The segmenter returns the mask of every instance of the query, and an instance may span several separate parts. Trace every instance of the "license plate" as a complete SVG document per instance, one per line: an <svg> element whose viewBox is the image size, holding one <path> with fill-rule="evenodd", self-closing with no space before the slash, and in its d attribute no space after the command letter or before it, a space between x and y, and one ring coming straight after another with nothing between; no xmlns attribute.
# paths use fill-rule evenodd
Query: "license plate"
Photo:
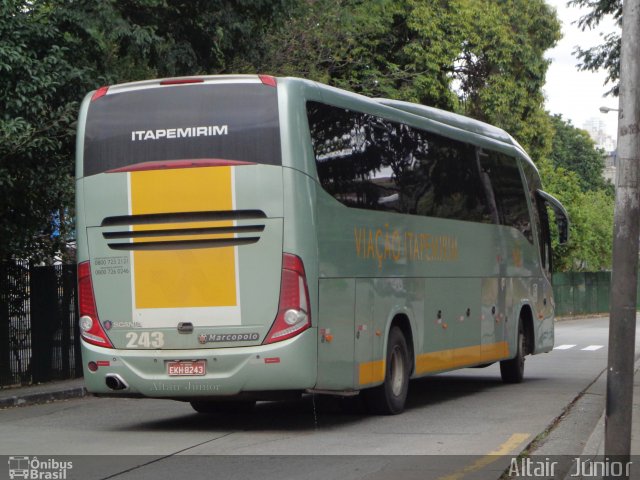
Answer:
<svg viewBox="0 0 640 480"><path fill-rule="evenodd" d="M167 362L167 372L169 376L202 376L206 374L206 360L198 360L196 361L173 361Z"/></svg>

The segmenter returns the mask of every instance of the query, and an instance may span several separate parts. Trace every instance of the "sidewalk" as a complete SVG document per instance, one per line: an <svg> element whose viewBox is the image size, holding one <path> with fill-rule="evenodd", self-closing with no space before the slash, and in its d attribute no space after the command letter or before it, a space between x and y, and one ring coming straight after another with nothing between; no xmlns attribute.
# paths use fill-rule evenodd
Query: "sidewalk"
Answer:
<svg viewBox="0 0 640 480"><path fill-rule="evenodd" d="M80 397L85 396L87 393L84 387L84 381L82 377L77 379L50 382L36 385L0 389L0 409L9 407L22 406Z"/></svg>
<svg viewBox="0 0 640 480"><path fill-rule="evenodd" d="M640 359L635 363L635 370L633 392L632 422L631 441L631 455L636 456L640 455L640 366ZM603 412L594 430L588 440L582 453L583 455L604 457L605 416L605 412Z"/></svg>
<svg viewBox="0 0 640 480"><path fill-rule="evenodd" d="M584 477L575 475L576 465L576 458L580 457L582 462L598 462L604 460L605 433L606 381L606 369L601 374L567 410L545 435L543 439L532 449L526 454L537 458L551 457L560 464L556 471L556 478L570 479ZM632 458L640 455L640 359L635 363L635 370L633 394L631 454L632 455L631 478L640 478L640 462Z"/></svg>
<svg viewBox="0 0 640 480"><path fill-rule="evenodd" d="M640 464L637 459L640 454L640 359L635 364L634 384L633 389L632 424L631 433L631 463L629 473L629 478L640 478ZM605 410L601 416L589 438L581 454L583 458L586 458L596 462L605 460L605 419ZM570 472L564 479L577 478Z"/></svg>

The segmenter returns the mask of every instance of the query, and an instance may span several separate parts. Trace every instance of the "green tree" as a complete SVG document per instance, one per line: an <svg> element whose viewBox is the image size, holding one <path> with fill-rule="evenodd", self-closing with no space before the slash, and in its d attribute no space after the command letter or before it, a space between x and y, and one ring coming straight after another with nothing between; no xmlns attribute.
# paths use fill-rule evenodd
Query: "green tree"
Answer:
<svg viewBox="0 0 640 480"><path fill-rule="evenodd" d="M551 118L553 129L552 151L549 157L555 167L563 167L577 174L582 191L593 190L604 190L613 196L613 186L603 178L605 152L597 148L587 132L572 125L571 121L564 120L561 115L553 115Z"/></svg>
<svg viewBox="0 0 640 480"><path fill-rule="evenodd" d="M256 64L244 59L236 66L243 71L264 71L279 75L295 75L316 80L370 96L383 96L452 108L454 96L449 89L450 80L444 67L454 62L454 56L443 62L442 57L456 40L452 38L444 8L431 2L421 2L420 8L429 10L428 23L422 28L433 31L439 42L427 41L432 49L426 50L413 24L414 2L385 0L364 1L344 0L319 0L312 2L301 0L284 28L272 31L265 41L270 48Z"/></svg>
<svg viewBox="0 0 640 480"><path fill-rule="evenodd" d="M535 159L544 157L550 150L550 123L543 109L542 88L548 64L543 53L559 39L560 26L552 10L543 0L509 0L498 2L487 0L453 0L446 2L428 2L420 0L317 0L313 2L300 1L285 28L273 32L268 38L270 48L258 63L244 62L238 66L245 71L262 70L278 74L303 76L368 95L406 100L460 112L505 128L523 144Z"/></svg>
<svg viewBox="0 0 640 480"><path fill-rule="evenodd" d="M125 72L143 77L153 70L146 67L145 46L151 43L151 33L128 25L111 8L112 2L25 0L4 0L0 5L0 102L3 106L0 119L0 242L0 259L15 257L31 259L35 261L52 261L56 252L64 252L66 243L73 234L73 215L74 193L73 182L75 131L74 127L79 103L85 93ZM93 14L84 16L89 7Z"/></svg>
<svg viewBox="0 0 640 480"><path fill-rule="evenodd" d="M73 200L73 187L71 178L72 162L68 145L75 134L70 127L76 115L76 107L59 98L61 91L72 86L83 73L68 60L69 53L64 45L63 33L50 21L47 12L29 2L5 0L0 5L0 103L2 107L0 115L0 260L15 255L34 256L38 259L51 258L55 252L61 249L71 227L68 217ZM56 214L62 216L59 237L54 234Z"/></svg>
<svg viewBox="0 0 640 480"><path fill-rule="evenodd" d="M553 127L552 151L548 158L538 164L543 180L545 189L562 201L569 213L571 222L569 243L565 245L554 245L554 257L556 269L562 271L576 270L585 271L607 270L611 268L611 258L614 202L614 187L602 177L604 167L603 152L597 149L587 132L573 126L570 121L565 121L561 115L550 116Z"/></svg>
<svg viewBox="0 0 640 480"><path fill-rule="evenodd" d="M580 177L577 173L562 166L556 166L549 160L542 160L538 165L545 189L561 201L568 211L571 220L569 242L565 245L557 245L557 235L552 235L553 241L553 251L554 269L558 271L593 271L610 269L611 262L614 198L605 190L583 190ZM555 229L552 221L552 229Z"/></svg>
<svg viewBox="0 0 640 480"><path fill-rule="evenodd" d="M553 47L560 37L560 26L552 9L543 1L508 0L499 2L489 1L476 1L460 2L464 7L462 16L466 33L462 57L464 61L458 63L457 68L463 72L461 93L465 102L462 113L498 126L512 134L523 146L536 162L551 151L551 128L548 117L544 109L544 98L542 91L549 62L544 56L545 51Z"/></svg>
<svg viewBox="0 0 640 480"><path fill-rule="evenodd" d="M291 7L293 0L238 0L231 2L224 0L144 0L115 1L75 0L55 0L50 2L54 7L51 13L73 43L77 54L76 61L84 65L88 65L108 83L159 77L227 72L236 58L258 58L266 47L263 38L269 28L280 24Z"/></svg>
<svg viewBox="0 0 640 480"><path fill-rule="evenodd" d="M612 32L603 36L603 43L585 50L578 45L575 49L576 56L583 62L579 65L579 70L588 70L595 71L603 69L607 72L606 83L614 83L613 87L608 93L618 96L618 84L620 68L620 59L621 37L620 32ZM621 27L622 15L622 0L572 0L567 3L574 6L589 8L590 12L579 19L578 24L582 30L595 28L605 17L611 16L619 27Z"/></svg>

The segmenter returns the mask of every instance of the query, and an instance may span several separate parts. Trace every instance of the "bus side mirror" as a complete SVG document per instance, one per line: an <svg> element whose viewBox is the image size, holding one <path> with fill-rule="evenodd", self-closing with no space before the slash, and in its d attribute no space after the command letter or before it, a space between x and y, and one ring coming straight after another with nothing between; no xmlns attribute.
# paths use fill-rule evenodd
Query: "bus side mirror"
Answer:
<svg viewBox="0 0 640 480"><path fill-rule="evenodd" d="M547 205L553 209L555 216L559 237L559 244L563 245L567 243L569 239L569 227L570 223L568 213L560 201L548 193L538 189L536 192Z"/></svg>

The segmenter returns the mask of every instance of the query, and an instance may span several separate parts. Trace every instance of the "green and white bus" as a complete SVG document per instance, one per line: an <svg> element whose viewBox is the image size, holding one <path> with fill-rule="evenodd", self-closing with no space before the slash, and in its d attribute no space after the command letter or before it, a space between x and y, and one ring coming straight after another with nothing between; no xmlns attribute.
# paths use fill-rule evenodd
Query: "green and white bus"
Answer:
<svg viewBox="0 0 640 480"><path fill-rule="evenodd" d="M411 103L369 98L307 80L257 76L207 76L145 81L102 88L86 96L79 115L77 143L77 222L79 302L84 376L88 391L98 395L163 398L189 401L197 412L210 412L306 392L348 396L362 393L372 411L393 414L403 411L410 379L445 371L499 362L505 382L522 381L525 355L551 351L554 341L554 299L550 281L551 247L547 206L553 206L561 237L566 238L568 221L563 205L542 190L537 169L519 144L502 130L462 116Z"/></svg>

